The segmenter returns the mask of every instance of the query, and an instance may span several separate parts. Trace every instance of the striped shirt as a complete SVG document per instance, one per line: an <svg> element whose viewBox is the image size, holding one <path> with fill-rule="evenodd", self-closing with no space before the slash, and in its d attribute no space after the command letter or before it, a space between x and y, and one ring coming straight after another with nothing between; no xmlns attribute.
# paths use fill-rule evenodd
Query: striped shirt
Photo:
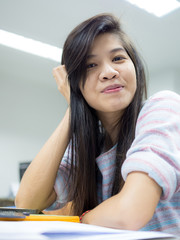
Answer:
<svg viewBox="0 0 180 240"><path fill-rule="evenodd" d="M124 181L130 172L137 171L141 171L147 173L151 178L155 180L162 189L162 195L152 218L146 226L141 229L147 231L151 230L156 231L162 231L175 234L180 233L180 96L177 94L170 91L162 91L155 94L146 101L139 114L136 127L135 139L127 153L127 155L121 170ZM113 148L97 157L96 161L99 169L97 191L99 203L111 197L111 193L114 176L116 152L116 144ZM55 186L55 190L57 194L57 200L51 207L51 209L57 209L63 207L66 203L67 193L67 189L66 185L67 181L68 162L70 162L71 150L68 146L58 171Z"/></svg>

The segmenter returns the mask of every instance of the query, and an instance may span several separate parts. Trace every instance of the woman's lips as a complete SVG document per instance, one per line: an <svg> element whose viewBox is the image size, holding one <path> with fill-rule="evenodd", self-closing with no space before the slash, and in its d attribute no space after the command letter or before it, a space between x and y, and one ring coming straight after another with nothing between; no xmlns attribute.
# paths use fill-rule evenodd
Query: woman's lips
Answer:
<svg viewBox="0 0 180 240"><path fill-rule="evenodd" d="M110 85L103 89L102 92L103 93L113 93L118 92L124 88L123 86L118 84L113 84L115 85Z"/></svg>

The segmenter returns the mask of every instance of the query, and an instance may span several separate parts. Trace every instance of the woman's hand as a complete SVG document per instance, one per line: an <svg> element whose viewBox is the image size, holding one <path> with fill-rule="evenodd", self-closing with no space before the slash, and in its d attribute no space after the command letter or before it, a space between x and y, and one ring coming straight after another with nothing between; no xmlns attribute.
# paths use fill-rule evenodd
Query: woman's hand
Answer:
<svg viewBox="0 0 180 240"><path fill-rule="evenodd" d="M64 96L67 101L68 105L70 104L70 87L68 81L68 75L66 71L65 65L61 65L59 66L54 68L53 71L53 77L55 78L58 88L58 89L63 96Z"/></svg>

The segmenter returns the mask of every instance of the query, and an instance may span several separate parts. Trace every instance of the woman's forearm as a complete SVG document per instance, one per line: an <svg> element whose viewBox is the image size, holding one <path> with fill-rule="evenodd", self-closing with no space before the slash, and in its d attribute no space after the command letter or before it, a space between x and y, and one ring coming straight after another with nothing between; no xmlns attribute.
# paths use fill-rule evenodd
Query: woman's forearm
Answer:
<svg viewBox="0 0 180 240"><path fill-rule="evenodd" d="M129 174L126 181L124 186L120 193L106 200L99 205L91 211L84 215L82 222L84 223L96 225L113 228L133 230L137 230L145 226L152 217L161 195L162 190L161 189L154 180L149 177L146 173L138 172L134 172Z"/></svg>
<svg viewBox="0 0 180 240"><path fill-rule="evenodd" d="M57 128L42 148L30 165L23 176L18 193L15 200L16 207L27 208L40 209L40 210L44 209L50 205L56 199L56 195L54 191L54 185L58 168L60 163L68 144L69 136L69 107L63 119Z"/></svg>

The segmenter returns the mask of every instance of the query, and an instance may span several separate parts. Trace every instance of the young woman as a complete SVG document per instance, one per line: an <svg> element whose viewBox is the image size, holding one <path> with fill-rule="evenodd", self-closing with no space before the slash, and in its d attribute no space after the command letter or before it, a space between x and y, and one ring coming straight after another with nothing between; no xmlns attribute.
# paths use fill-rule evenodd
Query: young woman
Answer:
<svg viewBox="0 0 180 240"><path fill-rule="evenodd" d="M72 210L74 215L83 215L81 222L120 229L142 230L158 230L177 234L180 224L180 96L169 91L163 91L156 94L143 103L146 96L146 85L143 65L135 48L123 31L118 21L113 15L103 14L91 18L77 26L69 35L64 45L62 59L62 65L54 69L53 73L60 91L66 99L69 106L60 124L32 162L23 177L16 199L16 205L19 207L43 209L60 209L72 201Z"/></svg>

